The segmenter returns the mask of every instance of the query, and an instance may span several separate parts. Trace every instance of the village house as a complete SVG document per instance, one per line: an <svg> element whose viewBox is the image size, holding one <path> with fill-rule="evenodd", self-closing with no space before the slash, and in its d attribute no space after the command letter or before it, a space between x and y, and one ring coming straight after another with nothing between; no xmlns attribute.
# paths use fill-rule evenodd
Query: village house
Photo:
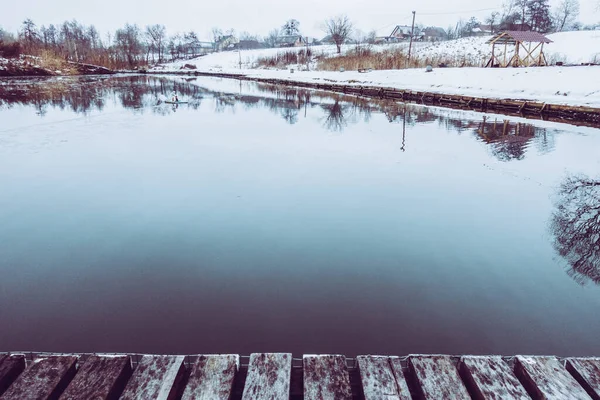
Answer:
<svg viewBox="0 0 600 400"><path fill-rule="evenodd" d="M215 46L215 50L218 51L233 50L239 42L239 39L238 39L232 35L224 35L226 36L222 36L216 41Z"/></svg>
<svg viewBox="0 0 600 400"><path fill-rule="evenodd" d="M207 54L214 51L214 45L212 42L208 42L194 41L186 45L186 49L187 53L186 56L194 56Z"/></svg>
<svg viewBox="0 0 600 400"><path fill-rule="evenodd" d="M424 41L428 41L432 42L445 40L447 39L447 35L446 31L442 28L438 27L435 27L431 26L433 27L428 27L423 29L422 33L422 37Z"/></svg>
<svg viewBox="0 0 600 400"><path fill-rule="evenodd" d="M389 36L391 42L395 40L398 41L406 40L410 39L411 31L412 31L412 27L407 25L397 25ZM413 33L417 34L418 29L415 26L415 32Z"/></svg>
<svg viewBox="0 0 600 400"><path fill-rule="evenodd" d="M493 30L491 25L489 25L480 24L473 28L471 32L473 36L489 36L493 34L496 29L497 31L497 26L496 28L495 26Z"/></svg>
<svg viewBox="0 0 600 400"><path fill-rule="evenodd" d="M377 36L375 39L375 43L394 43L402 41L406 41L410 40L411 32L413 28L407 25L397 25L389 35L383 36ZM440 37L439 41L445 37L445 31L442 30L444 29L432 27L430 30L430 38L435 37L435 38ZM418 41L425 40L425 30L421 31L419 27L415 26L413 36L413 40ZM433 31L439 29L444 33L442 36L439 31Z"/></svg>
<svg viewBox="0 0 600 400"><path fill-rule="evenodd" d="M260 49L265 47L263 43L262 43L257 40L251 39L253 40L240 40L238 43L234 44L234 49L237 50L247 50Z"/></svg>
<svg viewBox="0 0 600 400"><path fill-rule="evenodd" d="M285 35L277 38L276 47L294 47L305 46L306 44L303 40L302 36L300 35Z"/></svg>

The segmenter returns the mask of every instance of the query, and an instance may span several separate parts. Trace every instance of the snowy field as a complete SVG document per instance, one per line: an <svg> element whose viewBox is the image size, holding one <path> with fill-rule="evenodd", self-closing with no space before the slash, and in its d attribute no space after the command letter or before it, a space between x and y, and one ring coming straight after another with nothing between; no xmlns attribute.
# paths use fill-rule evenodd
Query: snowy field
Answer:
<svg viewBox="0 0 600 400"><path fill-rule="evenodd" d="M551 34L547 37L554 42L544 46L547 61L552 64L558 61L564 62L566 64L578 65L582 63L600 63L600 31L578 31ZM471 37L448 41L432 43L418 42L413 44L413 55L424 59L448 57L457 59L464 58L470 61L480 64L488 60L491 55L491 46L485 43L491 38L487 37ZM210 54L191 60L182 61L158 66L156 70L178 70L185 64L195 65L199 70L206 71L210 69L240 69L240 61L242 69L257 68L257 61L261 58L272 57L280 53L292 50L299 50L303 48L294 48L290 49L265 49L237 51L230 51ZM336 46L315 46L310 48L316 57L330 57L336 55ZM403 43L383 45L374 45L369 47L375 51L381 51L399 48L404 49L408 48L408 43ZM344 53L355 48L355 45L346 45L341 49Z"/></svg>
<svg viewBox="0 0 600 400"><path fill-rule="evenodd" d="M282 79L291 81L324 82L348 85L364 85L392 87L402 89L481 97L530 100L557 104L582 105L600 107L600 66L566 66L562 67L490 69L476 68L434 68L433 72L427 73L421 69L370 71L371 73L314 71L314 64L309 71L256 69L256 62L259 58L275 55L283 49L262 49L237 52L216 53L191 60L162 65L155 68L152 72L177 71L185 64L193 64L198 71L207 72L238 73L253 77ZM600 31L561 32L547 36L554 42L546 46L546 56L549 62L563 61L567 64L578 64L600 61ZM485 43L490 37L479 37L434 43L417 43L415 53L420 57L434 57L445 55L485 60L489 55L491 47ZM335 46L313 46L314 54L326 56L335 55ZM374 50L407 45L403 43L389 46L373 46ZM348 51L355 46L345 46L342 51Z"/></svg>

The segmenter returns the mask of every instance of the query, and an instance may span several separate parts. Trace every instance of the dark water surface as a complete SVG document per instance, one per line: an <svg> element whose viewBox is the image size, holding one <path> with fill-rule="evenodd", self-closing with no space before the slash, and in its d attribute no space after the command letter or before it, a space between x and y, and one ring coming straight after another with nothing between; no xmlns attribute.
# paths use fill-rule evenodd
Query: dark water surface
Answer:
<svg viewBox="0 0 600 400"><path fill-rule="evenodd" d="M600 355L600 130L492 115L365 100L324 93L205 78L114 77L102 78L0 81L0 350L192 353L278 351L355 354L462 353ZM175 107L158 102L174 89L190 104Z"/></svg>

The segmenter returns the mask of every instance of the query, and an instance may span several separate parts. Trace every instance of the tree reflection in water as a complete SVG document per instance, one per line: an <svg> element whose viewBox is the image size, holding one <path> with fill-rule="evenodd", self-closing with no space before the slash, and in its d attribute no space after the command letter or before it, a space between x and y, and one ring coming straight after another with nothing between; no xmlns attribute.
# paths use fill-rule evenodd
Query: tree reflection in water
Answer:
<svg viewBox="0 0 600 400"><path fill-rule="evenodd" d="M245 94L241 82L238 90L223 84L223 91L203 87L202 81L194 77L186 78L175 78L148 76L127 76L123 77L96 77L53 79L34 79L16 80L9 85L0 85L0 107L11 107L20 103L34 106L38 115L43 116L49 107L72 110L77 113L87 113L91 110L101 110L115 98L123 108L133 110L137 113L150 112L161 115L171 114L178 108L160 104L159 98L169 97L173 90L190 101L184 108L198 109L202 99L212 99L215 113L234 112L239 108L266 108L292 125L298 124L301 118L306 118L310 109L312 113L319 112L324 129L340 133L350 125L361 121L368 122L374 113L383 114L390 123L403 124L398 144L401 151L410 151L411 131L412 127L434 123L460 135L470 133L486 145L491 154L499 160L507 162L525 159L528 149L532 148L543 154L553 150L556 131L521 122L494 119L469 117L462 111L434 108L388 100L370 99L330 92L256 83L248 86L252 89Z"/></svg>
<svg viewBox="0 0 600 400"><path fill-rule="evenodd" d="M583 175L569 176L560 186L556 196L555 204L556 208L551 219L550 228L554 238L554 246L559 255L565 259L568 264L568 274L581 285L590 281L596 284L600 284L600 180L595 180Z"/></svg>
<svg viewBox="0 0 600 400"><path fill-rule="evenodd" d="M331 131L337 132L341 132L347 126L347 122L344 114L346 107L343 106L337 98L333 104L327 104L321 105L326 114L324 125L325 128Z"/></svg>

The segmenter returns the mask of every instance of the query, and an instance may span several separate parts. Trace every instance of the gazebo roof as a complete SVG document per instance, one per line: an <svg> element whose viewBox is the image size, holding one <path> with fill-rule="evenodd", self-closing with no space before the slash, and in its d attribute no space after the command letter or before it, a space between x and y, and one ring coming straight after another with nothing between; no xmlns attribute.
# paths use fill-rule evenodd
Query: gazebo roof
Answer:
<svg viewBox="0 0 600 400"><path fill-rule="evenodd" d="M514 44L517 42L546 43L552 43L552 41L542 34L538 32L530 31L505 31L495 35L489 40L485 43L490 44Z"/></svg>

